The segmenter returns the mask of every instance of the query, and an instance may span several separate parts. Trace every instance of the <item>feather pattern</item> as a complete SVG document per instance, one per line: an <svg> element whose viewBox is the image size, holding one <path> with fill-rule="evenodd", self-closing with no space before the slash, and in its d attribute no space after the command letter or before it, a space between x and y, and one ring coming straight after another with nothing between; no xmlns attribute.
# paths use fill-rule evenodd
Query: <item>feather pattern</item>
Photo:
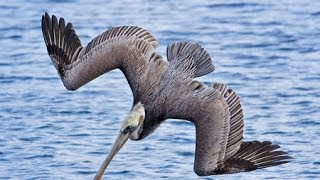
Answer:
<svg viewBox="0 0 320 180"><path fill-rule="evenodd" d="M153 37L150 33L143 29L139 27L131 26L119 26L121 27L116 27L112 28L93 39L87 46L85 52L86 53L93 49L97 46L105 41L114 37L122 36L126 36L128 37L133 36L139 39L141 39L148 43L149 44L154 48L156 48L157 44L156 40Z"/></svg>
<svg viewBox="0 0 320 180"><path fill-rule="evenodd" d="M77 52L82 48L81 43L73 28L71 23L69 23L65 27L65 23L63 18L59 19L59 24L55 15L51 19L47 12L42 17L42 30L48 53L50 56L54 65L58 71L61 78L63 78L65 74L65 66L71 63L73 59L73 55Z"/></svg>
<svg viewBox="0 0 320 180"><path fill-rule="evenodd" d="M222 166L214 171L213 174L224 174L235 173L254 170L279 165L290 162L291 157L287 155L287 153L282 151L276 150L281 147L273 144L269 141L265 141L261 142L257 141L251 141L249 142L242 142L239 150L233 156L226 160Z"/></svg>
<svg viewBox="0 0 320 180"><path fill-rule="evenodd" d="M194 77L199 77L207 74L211 72L215 69L210 56L200 45L187 42L178 42L168 45L167 50L167 58L169 62L170 62L178 57L183 56L188 56L193 59L194 63L195 72Z"/></svg>
<svg viewBox="0 0 320 180"><path fill-rule="evenodd" d="M243 113L239 98L233 90L222 84L216 84L213 85L214 88L220 91L222 95L225 99L228 105L229 109L230 120L228 124L229 128L225 130L229 133L228 134L227 141L226 140L225 148L224 159L228 159L231 156L239 149L241 144L241 140L243 139L243 123L244 125L243 117Z"/></svg>

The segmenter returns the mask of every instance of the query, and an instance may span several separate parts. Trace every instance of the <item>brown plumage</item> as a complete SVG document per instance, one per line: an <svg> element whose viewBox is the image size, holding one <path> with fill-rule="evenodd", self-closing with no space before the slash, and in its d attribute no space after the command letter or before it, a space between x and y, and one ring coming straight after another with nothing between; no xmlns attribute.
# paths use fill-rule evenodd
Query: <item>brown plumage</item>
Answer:
<svg viewBox="0 0 320 180"><path fill-rule="evenodd" d="M276 150L280 147L267 141L261 142L256 141L248 142L243 142L243 113L239 98L234 91L222 84L205 85L193 79L202 76L214 71L214 67L208 53L199 45L186 42L179 42L168 45L167 50L167 62L154 51L158 43L149 32L139 27L127 26L115 27L94 38L87 46L83 47L70 22L65 25L64 19L60 17L59 22L55 16L50 17L47 13L42 17L42 31L49 55L62 80L65 87L70 90L75 90L99 76L113 69L119 68L124 74L128 81L134 96L132 111L120 131L119 138L124 138L121 145L115 147L110 156L106 160L95 179L99 179L115 154L122 146L129 137L133 140L140 140L152 133L164 120L170 118L183 119L193 122L196 128L196 148L194 170L199 176L243 172L287 163L290 158L285 152Z"/></svg>

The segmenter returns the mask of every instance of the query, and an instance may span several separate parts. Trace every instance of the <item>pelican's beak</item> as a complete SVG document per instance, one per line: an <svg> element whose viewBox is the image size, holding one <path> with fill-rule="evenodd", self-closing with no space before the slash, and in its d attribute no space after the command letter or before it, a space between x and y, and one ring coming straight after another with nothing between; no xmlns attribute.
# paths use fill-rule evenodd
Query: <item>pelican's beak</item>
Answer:
<svg viewBox="0 0 320 180"><path fill-rule="evenodd" d="M100 180L106 169L113 158L122 147L127 141L131 133L129 132L124 132L120 131L114 144L111 150L101 166L94 179L96 180Z"/></svg>
<svg viewBox="0 0 320 180"><path fill-rule="evenodd" d="M112 148L110 152L104 161L96 175L94 179L96 180L100 180L106 169L113 158L126 142L129 138L134 139L138 139L138 135L139 129L141 129L144 119L145 113L143 105L140 102L135 105L133 109L123 121L121 126L120 131Z"/></svg>

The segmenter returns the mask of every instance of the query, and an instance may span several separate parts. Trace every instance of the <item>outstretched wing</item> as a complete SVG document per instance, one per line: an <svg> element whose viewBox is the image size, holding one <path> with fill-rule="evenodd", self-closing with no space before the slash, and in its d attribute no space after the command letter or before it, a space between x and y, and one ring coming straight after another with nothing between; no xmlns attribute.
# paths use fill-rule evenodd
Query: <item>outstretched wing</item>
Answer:
<svg viewBox="0 0 320 180"><path fill-rule="evenodd" d="M184 119L194 122L196 129L196 146L194 170L200 176L209 175L242 172L286 163L289 157L282 151L273 151L280 147L267 142L242 142L243 136L243 113L239 98L234 91L222 84L215 84L210 86L206 86L192 78L211 73L214 69L210 57L205 50L198 45L183 42L173 44L168 46L167 53L169 64L165 74L161 80L162 93L166 96L165 101L166 105L166 118Z"/></svg>
<svg viewBox="0 0 320 180"><path fill-rule="evenodd" d="M184 91L179 89L176 95L178 97L175 101L175 103L170 106L168 112L168 118L184 119L194 122L196 129L196 146L194 167L194 171L199 175L209 175L214 174L213 171L217 169L219 165L223 163L225 157L230 129L230 114L228 104L225 100L220 91L212 87L206 86L201 83L193 80L188 86L186 86Z"/></svg>
<svg viewBox="0 0 320 180"><path fill-rule="evenodd" d="M197 81L193 81L183 90L177 88L176 95L177 97L174 104L168 109L168 117L173 118L190 120L195 123L196 131L196 148L194 170L197 174L201 176L249 171L287 163L290 158L284 151L274 151L280 147L269 142L260 142L256 141L250 142L242 142L243 136L243 114L240 101L235 92L228 88L222 84L215 84L212 86L205 86Z"/></svg>
<svg viewBox="0 0 320 180"><path fill-rule="evenodd" d="M103 33L92 40L86 47L82 47L79 39L71 23L67 23L66 26L64 19L60 17L59 22L54 14L51 19L47 13L42 16L42 30L48 53L62 80L66 88L70 90L75 90L95 78L113 69L118 68L123 71L135 96L140 86L143 86L145 75L149 62L153 59L154 55L153 51L157 44L157 42L149 32L141 28L132 26L127 26L115 27Z"/></svg>

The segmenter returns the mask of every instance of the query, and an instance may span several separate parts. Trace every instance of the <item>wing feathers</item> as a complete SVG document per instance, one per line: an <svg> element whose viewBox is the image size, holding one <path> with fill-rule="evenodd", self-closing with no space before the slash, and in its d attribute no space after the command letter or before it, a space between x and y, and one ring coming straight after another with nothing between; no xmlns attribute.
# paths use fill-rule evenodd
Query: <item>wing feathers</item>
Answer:
<svg viewBox="0 0 320 180"><path fill-rule="evenodd" d="M291 158L286 152L280 151L274 151L281 146L275 145L268 141L261 142L257 141L252 141L250 142L242 142L241 146L238 152L231 157L224 163L222 167L221 167L213 172L217 174L222 174L235 173L254 170L283 164L288 163Z"/></svg>
<svg viewBox="0 0 320 180"><path fill-rule="evenodd" d="M46 13L42 17L42 30L47 49L53 63L57 69L61 77L63 78L65 70L64 67L72 62L73 56L77 49L82 47L80 41L73 28L71 23L68 23L65 28L65 23L63 18L60 17L59 24L57 18L53 15L51 19L49 15L50 14Z"/></svg>
<svg viewBox="0 0 320 180"><path fill-rule="evenodd" d="M119 27L114 27L98 36L91 41L87 46L85 52L85 54L92 50L93 49L98 45L107 40L116 37L123 36L128 37L132 36L142 40L146 42L154 48L156 48L157 44L157 43L154 37L147 31L139 27L131 26L121 26Z"/></svg>
<svg viewBox="0 0 320 180"><path fill-rule="evenodd" d="M229 108L230 119L228 123L229 127L230 126L228 133L227 142L226 146L223 148L227 149L225 150L224 159L228 159L230 157L240 148L241 142L243 135L243 114L242 109L239 98L233 90L228 88L226 85L217 83L213 85L214 88L220 91L222 95L227 103Z"/></svg>
<svg viewBox="0 0 320 180"><path fill-rule="evenodd" d="M214 71L214 66L210 57L210 56L200 45L187 42L176 42L178 43L173 43L167 46L167 58L169 62L170 62L177 57L187 55L193 58L195 62L195 73L194 77L197 77L205 75L213 71Z"/></svg>

